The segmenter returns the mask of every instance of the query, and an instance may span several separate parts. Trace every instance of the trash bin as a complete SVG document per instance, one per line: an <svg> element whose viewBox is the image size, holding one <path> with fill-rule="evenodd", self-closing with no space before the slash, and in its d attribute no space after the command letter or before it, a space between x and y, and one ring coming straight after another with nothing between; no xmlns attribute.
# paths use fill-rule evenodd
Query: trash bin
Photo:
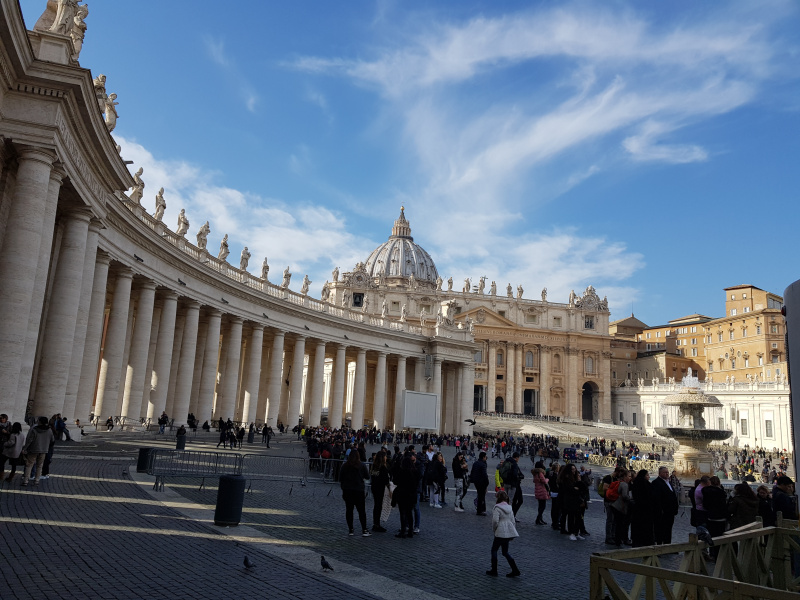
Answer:
<svg viewBox="0 0 800 600"><path fill-rule="evenodd" d="M214 523L218 526L229 527L238 526L241 519L245 489L246 478L239 475L221 475L219 481L218 493L214 516Z"/></svg>
<svg viewBox="0 0 800 600"><path fill-rule="evenodd" d="M248 443L254 443L255 433L254 431L249 431L247 439Z"/></svg>
<svg viewBox="0 0 800 600"><path fill-rule="evenodd" d="M185 449L186 441L186 435L178 435L180 436L176 436L176 450L183 450Z"/></svg>
<svg viewBox="0 0 800 600"><path fill-rule="evenodd" d="M151 451L155 449L149 447L145 448L140 448L139 451L136 470L137 473L143 473L147 471L150 455Z"/></svg>

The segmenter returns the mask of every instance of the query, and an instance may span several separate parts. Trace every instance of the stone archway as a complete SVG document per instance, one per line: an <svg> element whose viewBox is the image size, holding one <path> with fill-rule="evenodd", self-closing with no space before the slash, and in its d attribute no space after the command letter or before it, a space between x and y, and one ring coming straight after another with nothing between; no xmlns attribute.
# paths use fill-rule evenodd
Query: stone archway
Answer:
<svg viewBox="0 0 800 600"><path fill-rule="evenodd" d="M593 382L586 382L582 387L581 418L586 421L594 421L598 419L597 410L597 402L599 395L599 387Z"/></svg>
<svg viewBox="0 0 800 600"><path fill-rule="evenodd" d="M504 411L504 400L503 398L498 396L495 400L495 412L499 413L503 413Z"/></svg>

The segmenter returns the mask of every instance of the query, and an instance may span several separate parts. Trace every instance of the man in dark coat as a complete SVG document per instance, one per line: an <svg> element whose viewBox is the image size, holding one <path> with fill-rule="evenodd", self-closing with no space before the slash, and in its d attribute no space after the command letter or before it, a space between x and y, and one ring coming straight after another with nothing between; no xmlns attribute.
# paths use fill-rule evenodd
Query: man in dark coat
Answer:
<svg viewBox="0 0 800 600"><path fill-rule="evenodd" d="M669 469L663 466L659 468L658 475L652 485L656 503L655 501L656 508L654 516L654 538L657 545L672 543L672 531L675 517L679 509L679 503L675 492L669 484Z"/></svg>
<svg viewBox="0 0 800 600"><path fill-rule="evenodd" d="M470 482L475 485L477 493L477 515L486 516L486 502L485 497L489 482L487 471L486 452L480 452L478 460L473 464L470 475Z"/></svg>

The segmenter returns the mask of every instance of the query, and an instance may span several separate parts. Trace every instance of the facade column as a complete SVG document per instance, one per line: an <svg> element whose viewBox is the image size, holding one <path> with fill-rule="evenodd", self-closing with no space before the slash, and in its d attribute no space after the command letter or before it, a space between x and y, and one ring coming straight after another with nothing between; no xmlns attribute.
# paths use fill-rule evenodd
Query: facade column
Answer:
<svg viewBox="0 0 800 600"><path fill-rule="evenodd" d="M324 341L317 341L315 348L315 353L313 367L313 373L309 370L308 376L311 378L311 400L309 410L308 423L315 427L321 424L321 414L324 390L325 389L324 380L325 354L326 345Z"/></svg>
<svg viewBox="0 0 800 600"><path fill-rule="evenodd" d="M495 401L496 397L496 374L497 356L496 343L489 341L489 348L488 369L487 380L487 387L486 410L494 413L496 409Z"/></svg>
<svg viewBox="0 0 800 600"><path fill-rule="evenodd" d="M516 344L516 360L515 358L516 371L515 379L516 385L516 399L515 404L516 408L515 412L519 414L524 413L524 385L525 381L524 368L524 359L523 344L521 343Z"/></svg>
<svg viewBox="0 0 800 600"><path fill-rule="evenodd" d="M171 369L174 343L176 332L177 303L178 297L174 291L168 290L163 293L162 306L153 369L150 375L150 384L151 390L147 413L147 417L153 420L158 418L165 409L170 378L169 374Z"/></svg>
<svg viewBox="0 0 800 600"><path fill-rule="evenodd" d="M74 419L75 411L87 335L88 319L91 301L97 253L97 243L101 226L100 221L93 219L89 222L81 281L81 288L76 319L74 338L70 358L70 365L62 415Z"/></svg>
<svg viewBox="0 0 800 600"><path fill-rule="evenodd" d="M511 342L506 344L505 354L506 364L506 391L505 408L506 412L517 413L517 395L515 355L515 344Z"/></svg>
<svg viewBox="0 0 800 600"><path fill-rule="evenodd" d="M439 428L441 429L444 425L443 419L441 418L443 405L443 397L442 393L443 389L442 382L442 360L437 357L434 360L434 366L431 390L431 393L437 394L437 412L440 416Z"/></svg>
<svg viewBox="0 0 800 600"><path fill-rule="evenodd" d="M277 431L277 422L279 417L281 405L281 396L283 380L283 374L282 372L285 336L283 331L276 330L273 335L272 347L270 352L269 371L269 377L267 391L267 403L263 411L259 407L259 414L265 414L265 423L271 426Z"/></svg>
<svg viewBox="0 0 800 600"><path fill-rule="evenodd" d="M222 380L222 394L217 399L217 413L221 419L232 418L234 413L238 388L239 366L241 353L243 320L239 317L233 315L229 331L229 341L224 374Z"/></svg>
<svg viewBox="0 0 800 600"><path fill-rule="evenodd" d="M344 396L346 376L346 345L337 343L333 369L333 384L332 399L328 414L328 426L332 428L340 428L343 421Z"/></svg>
<svg viewBox="0 0 800 600"><path fill-rule="evenodd" d="M254 323L252 329L248 346L248 365L244 385L244 393L242 407L242 420L246 422L255 422L259 393L261 364L264 328L262 324Z"/></svg>
<svg viewBox="0 0 800 600"><path fill-rule="evenodd" d="M384 352L378 352L378 356L376 370L373 409L373 426L383 430L386 425L386 376L387 354Z"/></svg>
<svg viewBox="0 0 800 600"><path fill-rule="evenodd" d="M424 358L415 358L414 367L414 391L422 392L426 391L425 372L425 359Z"/></svg>
<svg viewBox="0 0 800 600"><path fill-rule="evenodd" d="M93 404L98 376L101 340L105 322L105 314L106 290L110 258L108 254L98 250L94 267L93 283L87 324L86 335L74 416L87 422Z"/></svg>
<svg viewBox="0 0 800 600"><path fill-rule="evenodd" d="M462 435L472 435L472 426L464 420L471 419L474 411L474 386L475 372L473 364L462 365L460 370L462 379L461 404L460 427Z"/></svg>
<svg viewBox="0 0 800 600"><path fill-rule="evenodd" d="M218 371L218 363L220 346L221 312L215 309L210 309L208 313L208 324L203 355L203 364L198 395L197 419L202 420L211 419L213 415L214 392Z"/></svg>
<svg viewBox="0 0 800 600"><path fill-rule="evenodd" d="M107 411L116 411L118 394L121 385L122 363L125 348L130 302L130 297L133 274L132 270L125 266L117 270L111 307L104 345L94 413L97 418L103 417Z"/></svg>
<svg viewBox="0 0 800 600"><path fill-rule="evenodd" d="M612 423L611 406L611 367L610 362L611 352L601 352L602 359L600 367L602 375L601 380L603 385L599 401L599 408L598 413L594 418L605 423Z"/></svg>
<svg viewBox="0 0 800 600"><path fill-rule="evenodd" d="M178 364L178 373L173 404L173 417L177 424L186 424L188 414L192 383L193 371L199 321L199 303L193 300L188 302L182 339L180 358Z"/></svg>
<svg viewBox="0 0 800 600"><path fill-rule="evenodd" d="M444 391L445 401L444 399L443 422L444 424L440 431L450 433L454 433L455 407L458 391L457 386L458 382L455 370L451 364L444 370L444 380L446 383Z"/></svg>
<svg viewBox="0 0 800 600"><path fill-rule="evenodd" d="M406 388L406 367L407 360L405 356L398 356L397 372L395 392L395 401L393 427L396 430L402 428L404 420L404 406L403 393Z"/></svg>
<svg viewBox="0 0 800 600"><path fill-rule="evenodd" d="M139 418L141 411L141 405L145 381L147 357L149 351L155 295L155 285L153 281L146 280L141 284L137 306L134 329L132 337L123 396L121 415L126 417Z"/></svg>
<svg viewBox="0 0 800 600"><path fill-rule="evenodd" d="M539 362L540 384L540 412L542 416L550 416L550 347L545 345L539 345Z"/></svg>
<svg viewBox="0 0 800 600"><path fill-rule="evenodd" d="M566 392L567 396L566 400L567 412L567 417L581 419L583 418L580 404L581 400L581 396L578 389L578 371L579 367L578 354L578 350L574 348L565 348L565 352L567 361L566 370Z"/></svg>
<svg viewBox="0 0 800 600"><path fill-rule="evenodd" d="M75 339L76 325L80 305L89 223L92 216L90 211L76 210L66 215L63 234L57 263L54 270L51 294L52 300L45 324L33 411L36 416L57 414L63 412Z"/></svg>
<svg viewBox="0 0 800 600"><path fill-rule="evenodd" d="M361 429L364 425L365 396L366 388L366 350L360 347L357 352L352 414L351 423L351 427L356 430Z"/></svg>
<svg viewBox="0 0 800 600"><path fill-rule="evenodd" d="M303 374L305 354L305 344L306 338L303 336L298 336L294 345L294 350L293 363L291 369L291 376L289 406L289 411L286 424L290 429L299 423L299 418L301 414L303 402L302 387L303 389Z"/></svg>
<svg viewBox="0 0 800 600"><path fill-rule="evenodd" d="M12 398L8 404L10 421L23 421L28 398L45 290L53 236L53 224L61 178L52 169L54 158L53 152L29 147L19 147L16 185L7 216L0 261L0 313L2 320L0 327L0 388ZM30 361L31 366L22 373L27 343L30 339L33 344ZM34 322L34 331L29 331L30 320ZM39 265L43 266L40 281Z"/></svg>

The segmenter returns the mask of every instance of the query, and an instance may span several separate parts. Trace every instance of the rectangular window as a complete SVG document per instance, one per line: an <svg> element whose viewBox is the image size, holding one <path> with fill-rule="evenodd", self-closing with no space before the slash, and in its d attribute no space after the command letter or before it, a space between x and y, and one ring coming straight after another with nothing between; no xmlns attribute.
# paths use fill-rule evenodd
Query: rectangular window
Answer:
<svg viewBox="0 0 800 600"><path fill-rule="evenodd" d="M400 309L400 302L398 301L392 301L391 304L391 310L394 311L399 311Z"/></svg>
<svg viewBox="0 0 800 600"><path fill-rule="evenodd" d="M623 416L623 412L620 412L619 415L619 420L620 424L623 423L624 419Z"/></svg>
<svg viewBox="0 0 800 600"><path fill-rule="evenodd" d="M777 325L771 325L770 328L770 333L776 334L779 333L779 329Z"/></svg>
<svg viewBox="0 0 800 600"><path fill-rule="evenodd" d="M538 315L534 314L526 314L525 317L525 322L528 323L534 324L538 323Z"/></svg>
<svg viewBox="0 0 800 600"><path fill-rule="evenodd" d="M697 328L698 327L694 326L692 327L691 328L691 333L695 333L697 332Z"/></svg>
<svg viewBox="0 0 800 600"><path fill-rule="evenodd" d="M612 378L615 379L617 378L617 374L616 371L612 371Z"/></svg>
<svg viewBox="0 0 800 600"><path fill-rule="evenodd" d="M483 351L481 350L477 350L474 356L474 362L478 363L482 363L483 361Z"/></svg>
<svg viewBox="0 0 800 600"><path fill-rule="evenodd" d="M559 328L562 326L562 317L558 316L559 317L553 317L553 326Z"/></svg>
<svg viewBox="0 0 800 600"><path fill-rule="evenodd" d="M719 417L718 420L718 428L719 430L723 430L725 429L724 424L724 419L723 417Z"/></svg>
<svg viewBox="0 0 800 600"><path fill-rule="evenodd" d="M652 426L651 423L651 413L647 413L646 416L646 425L647 427L651 427Z"/></svg>
<svg viewBox="0 0 800 600"><path fill-rule="evenodd" d="M651 336L650 332L647 332L646 334L646 338L649 339L651 338Z"/></svg>
<svg viewBox="0 0 800 600"><path fill-rule="evenodd" d="M661 332L659 331L657 332L656 333L656 337L659 338L661 337Z"/></svg>
<svg viewBox="0 0 800 600"><path fill-rule="evenodd" d="M652 344L648 343L646 345L646 350L649 351L651 350L651 345Z"/></svg>
<svg viewBox="0 0 800 600"><path fill-rule="evenodd" d="M500 311L498 311L499 316L503 317L504 319L506 316L506 311L502 310Z"/></svg>
<svg viewBox="0 0 800 600"><path fill-rule="evenodd" d="M735 369L736 367L736 360L735 358L731 358L731 369Z"/></svg>
<svg viewBox="0 0 800 600"><path fill-rule="evenodd" d="M735 316L737 313L737 309L734 308L730 310L730 314L731 316Z"/></svg>
<svg viewBox="0 0 800 600"><path fill-rule="evenodd" d="M587 316L585 317L585 321L584 328L587 329L594 329L594 317L592 316Z"/></svg>
<svg viewBox="0 0 800 600"><path fill-rule="evenodd" d="M503 380L504 378L505 377L501 374L498 374L496 377L497 380Z"/></svg>
<svg viewBox="0 0 800 600"><path fill-rule="evenodd" d="M747 329L748 328L744 327L742 329L742 337L745 338L747 337Z"/></svg>
<svg viewBox="0 0 800 600"><path fill-rule="evenodd" d="M735 338L735 333L734 331L730 331L729 334L729 338L730 340L734 340Z"/></svg>
<svg viewBox="0 0 800 600"><path fill-rule="evenodd" d="M692 348L692 354L690 354L694 357L698 356L698 353L697 348Z"/></svg>
<svg viewBox="0 0 800 600"><path fill-rule="evenodd" d="M429 304L422 304L421 307L421 311L427 314L431 314L431 305Z"/></svg>
<svg viewBox="0 0 800 600"><path fill-rule="evenodd" d="M496 365L502 367L504 363L503 358L503 354L502 352L498 352L496 356Z"/></svg>
<svg viewBox="0 0 800 600"><path fill-rule="evenodd" d="M692 338L691 341L692 344L695 345L697 344L697 338Z"/></svg>
<svg viewBox="0 0 800 600"><path fill-rule="evenodd" d="M743 312L745 313L749 313L750 311L750 307L744 307Z"/></svg>
<svg viewBox="0 0 800 600"><path fill-rule="evenodd" d="M744 365L746 368L750 366L749 363L749 358L745 358L744 361Z"/></svg>
<svg viewBox="0 0 800 600"><path fill-rule="evenodd" d="M723 335L724 334L720 333L718 335L718 342L723 342Z"/></svg>
<svg viewBox="0 0 800 600"><path fill-rule="evenodd" d="M632 424L633 426L637 426L637 413L632 413Z"/></svg>
<svg viewBox="0 0 800 600"><path fill-rule="evenodd" d="M741 419L740 421L741 433L742 436L747 436L749 435L748 430L748 424L747 419Z"/></svg>
<svg viewBox="0 0 800 600"><path fill-rule="evenodd" d="M713 363L708 363L708 372L713 372Z"/></svg>
<svg viewBox="0 0 800 600"><path fill-rule="evenodd" d="M762 332L761 327L762 326L758 325L756 327L756 335L761 335Z"/></svg>
<svg viewBox="0 0 800 600"><path fill-rule="evenodd" d="M765 431L765 437L768 438L772 439L774 437L773 424L773 420L771 419L765 419L764 423Z"/></svg>
<svg viewBox="0 0 800 600"><path fill-rule="evenodd" d="M759 356L758 359L758 366L763 366L764 362L763 361L763 356Z"/></svg>

